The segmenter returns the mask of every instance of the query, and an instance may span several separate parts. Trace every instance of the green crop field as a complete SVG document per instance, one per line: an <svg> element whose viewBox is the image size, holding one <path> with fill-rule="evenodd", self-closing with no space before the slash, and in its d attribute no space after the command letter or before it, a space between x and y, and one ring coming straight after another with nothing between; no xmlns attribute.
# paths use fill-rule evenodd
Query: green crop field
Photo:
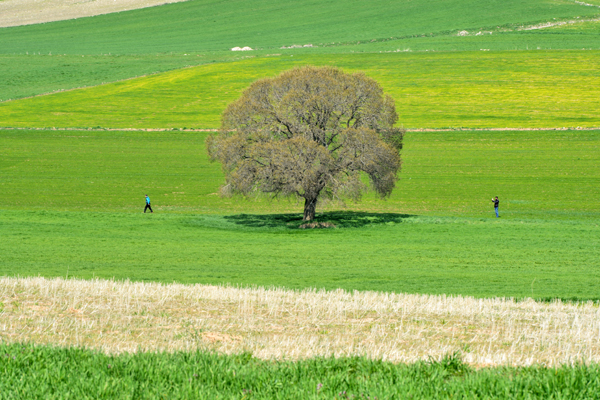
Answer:
<svg viewBox="0 0 600 400"><path fill-rule="evenodd" d="M300 212L301 206L294 201L262 199L222 199L216 193L224 180L218 163L208 163L204 142L207 133L185 132L125 132L0 130L0 167L0 209L31 210L137 212L146 191L150 192L157 209L165 212L214 214L286 212ZM494 194L501 196L504 217L523 219L553 218L586 219L600 214L600 203L595 201L600 170L600 131L498 132L475 131L471 132L410 132L406 134L402 170L397 188L389 199L379 200L368 193L359 204L347 203L348 210L476 218L490 216L489 198ZM325 210L333 211L340 208L339 203L325 205Z"/></svg>
<svg viewBox="0 0 600 400"><path fill-rule="evenodd" d="M261 57L269 54L302 55L306 54L321 55L365 52L519 50L550 49L600 49L600 7L585 6L573 1L493 1L473 0L390 2L380 0L360 3L346 1L324 4L306 0L286 3L258 0L221 3L196 0L146 9L52 23L0 29L0 66L4 78L0 85L0 101L101 83L210 62L221 62L248 56L228 51L235 46L250 46L255 49L250 55ZM539 30L519 30L524 27L547 23L586 21ZM307 44L318 47L281 49L285 46ZM457 37L459 31L468 31L468 36Z"/></svg>
<svg viewBox="0 0 600 400"><path fill-rule="evenodd" d="M10 102L0 103L0 120L4 126L23 127L196 128L218 128L222 110L253 81L261 77L275 75L284 70L301 65L334 65L352 71L363 71L378 81L396 100L400 118L399 124L412 128L479 127L600 127L600 53L596 51L549 51L545 52L414 53L286 56L258 58L232 63L221 63L175 71L107 85ZM585 82L585 91L580 85Z"/></svg>
<svg viewBox="0 0 600 400"><path fill-rule="evenodd" d="M458 294L478 297L553 298L588 300L598 300L599 273L594 269L600 256L600 230L597 221L534 220L494 219L492 210L487 218L430 217L396 213L328 212L318 215L317 220L333 222L338 228L327 230L300 230L301 214L289 214L209 216L200 214L179 215L162 212L143 214L140 207L138 214L49 211L2 211L0 250L3 258L0 274L10 276L29 276L132 279L138 281L149 281L271 286L293 288L317 288L439 294Z"/></svg>
<svg viewBox="0 0 600 400"><path fill-rule="evenodd" d="M4 79L0 81L0 101L5 101L13 99L38 95L51 92L98 85L139 76L195 65L213 62L215 58L212 54L196 55L192 58L181 54L143 55L90 55L83 57L79 55L50 55L46 53L42 55L14 55L0 54L0 69L3 73ZM225 61L237 58L235 53L219 53L219 61Z"/></svg>
<svg viewBox="0 0 600 400"><path fill-rule="evenodd" d="M0 274L19 275L67 276L252 285L357 289L402 292L466 294L480 297L497 296L596 299L600 277L588 268L600 258L596 183L599 177L600 132L448 132L407 134L402 178L394 195L386 201L367 195L361 204L326 204L318 218L338 225L338 230L299 231L301 206L291 201L227 199L215 195L223 179L217 164L207 163L204 146L205 133L157 132L17 131L2 131L2 176L0 197L3 263ZM141 214L145 192L151 195L156 214ZM500 195L502 218L496 221L489 198Z"/></svg>
<svg viewBox="0 0 600 400"><path fill-rule="evenodd" d="M256 360L248 354L228 356L202 352L178 353L107 355L89 350L36 347L29 345L1 345L0 367L3 372L0 382L0 398L12 398L7 393L18 393L25 398L155 398L188 399L223 398L238 399L355 399L429 398L442 399L452 398L475 399L484 397L509 399L594 398L600 388L598 384L598 367L580 365L572 367L546 368L540 366L524 368L500 368L476 370L464 364L456 357L447 357L441 361L423 362L412 365L395 364L358 358L322 358L297 362L276 362Z"/></svg>
<svg viewBox="0 0 600 400"><path fill-rule="evenodd" d="M267 0L216 2L195 0L186 2L132 11L52 23L1 29L0 34L3 54L45 53L62 54L151 54L177 52L181 53L226 50L236 46L249 46L253 48L278 49L283 46L310 44L319 45L400 38L425 35L437 35L464 30L470 31L507 29L558 20L600 16L600 8L584 6L573 1L531 0L527 2L516 0L495 1L477 0L422 0L395 2L380 0L365 2L344 1L325 3L312 0L278 2Z"/></svg>

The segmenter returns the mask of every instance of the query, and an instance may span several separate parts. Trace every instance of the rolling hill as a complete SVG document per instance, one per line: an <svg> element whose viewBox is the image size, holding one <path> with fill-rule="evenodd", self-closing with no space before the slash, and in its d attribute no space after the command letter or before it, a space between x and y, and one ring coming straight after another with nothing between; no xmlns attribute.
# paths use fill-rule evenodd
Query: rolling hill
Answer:
<svg viewBox="0 0 600 400"><path fill-rule="evenodd" d="M38 25L0 29L1 54L39 53L96 55L101 54L134 54L177 53L227 50L235 46L247 46L264 49L278 49L283 46L311 44L321 46L335 44L437 35L462 31L499 30L563 19L598 16L600 8L586 6L574 1L531 0L526 2L518 0L429 0L393 1L386 0L364 1L347 0L332 2L309 0L296 1L252 0L219 1L215 0L194 0L185 2L124 12Z"/></svg>

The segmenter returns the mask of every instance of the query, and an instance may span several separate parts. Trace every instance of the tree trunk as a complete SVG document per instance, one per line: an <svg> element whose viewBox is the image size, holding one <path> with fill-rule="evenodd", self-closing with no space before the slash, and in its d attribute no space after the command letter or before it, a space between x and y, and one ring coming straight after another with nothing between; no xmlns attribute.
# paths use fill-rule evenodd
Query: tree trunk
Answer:
<svg viewBox="0 0 600 400"><path fill-rule="evenodd" d="M304 212L303 221L313 221L315 217L316 206L317 202L317 198L316 197L314 198L305 198Z"/></svg>

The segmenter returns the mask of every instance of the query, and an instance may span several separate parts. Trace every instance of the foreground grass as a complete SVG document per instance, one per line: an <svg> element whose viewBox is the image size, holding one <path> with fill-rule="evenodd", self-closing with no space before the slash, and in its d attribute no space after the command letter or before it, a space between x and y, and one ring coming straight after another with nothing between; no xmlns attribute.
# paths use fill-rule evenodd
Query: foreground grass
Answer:
<svg viewBox="0 0 600 400"><path fill-rule="evenodd" d="M23 341L64 346L82 346L112 353L142 351L178 351L213 350L226 354L248 352L261 359L303 359L317 357L343 357L358 356L395 362L415 362L460 352L464 361L474 366L535 365L557 366L563 364L600 362L600 341L598 337L600 312L597 303L569 304L499 299L364 292L238 288L218 286L120 282L101 280L26 278L0 278L0 299L2 318L0 340L10 343Z"/></svg>
<svg viewBox="0 0 600 400"><path fill-rule="evenodd" d="M219 128L221 114L227 104L236 99L250 83L260 78L276 75L285 70L301 65L333 65L349 71L363 71L382 85L385 91L395 98L400 117L399 124L409 128L432 128L465 127L475 128L536 127L599 127L600 120L595 110L600 109L600 83L598 51L581 51L425 53L402 53L335 55L307 55L264 57L229 63L214 64L174 71L97 87L8 102L0 103L0 118L3 126L28 127L183 128Z"/></svg>
<svg viewBox="0 0 600 400"><path fill-rule="evenodd" d="M600 389L597 377L600 372L597 365L550 368L541 367L515 368L501 368L473 370L463 365L457 357L447 357L440 361L398 364L367 360L363 358L321 358L295 362L273 362L256 360L247 354L227 356L201 352L168 354L164 353L144 353L109 356L97 352L74 348L67 349L14 344L0 346L0 398L160 398L303 399L333 398L346 399L436 398L496 398L503 399L594 398Z"/></svg>

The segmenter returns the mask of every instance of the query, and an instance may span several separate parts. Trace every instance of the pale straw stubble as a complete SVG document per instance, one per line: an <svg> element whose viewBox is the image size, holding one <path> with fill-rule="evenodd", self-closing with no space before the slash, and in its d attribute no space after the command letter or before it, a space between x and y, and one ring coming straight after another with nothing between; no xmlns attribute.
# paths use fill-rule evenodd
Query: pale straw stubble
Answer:
<svg viewBox="0 0 600 400"><path fill-rule="evenodd" d="M94 348L109 353L144 351L166 351L210 349L225 353L248 351L262 359L297 359L318 356L345 356L358 355L395 362L410 362L431 358L436 359L459 350L465 362L477 366L542 364L550 366L579 362L600 362L600 308L595 304L542 303L531 300L518 302L508 299L479 299L457 296L309 290L297 291L274 288L242 288L219 286L124 282L108 280L88 280L2 277L0 281L0 340L10 343L23 342Z"/></svg>

